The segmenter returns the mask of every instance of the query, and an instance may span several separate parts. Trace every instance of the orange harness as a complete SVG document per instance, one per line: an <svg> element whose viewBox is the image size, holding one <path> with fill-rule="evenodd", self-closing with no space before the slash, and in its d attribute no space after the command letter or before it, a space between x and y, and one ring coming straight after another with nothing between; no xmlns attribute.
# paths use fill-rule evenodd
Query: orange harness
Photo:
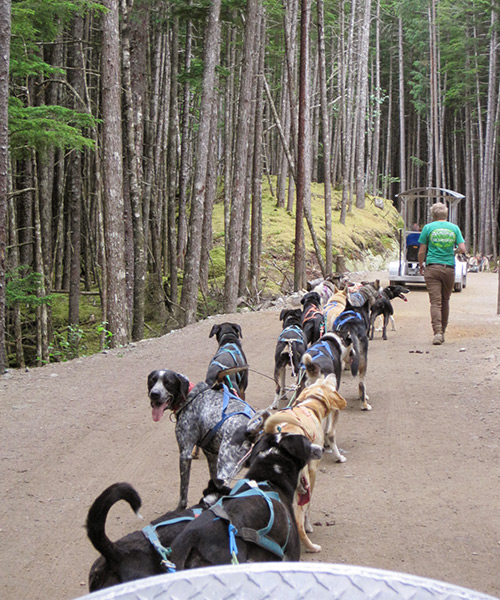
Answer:
<svg viewBox="0 0 500 600"><path fill-rule="evenodd" d="M302 321L304 323L309 320L314 319L318 314L322 316L323 318L323 314L322 311L315 306L311 306L306 312Z"/></svg>

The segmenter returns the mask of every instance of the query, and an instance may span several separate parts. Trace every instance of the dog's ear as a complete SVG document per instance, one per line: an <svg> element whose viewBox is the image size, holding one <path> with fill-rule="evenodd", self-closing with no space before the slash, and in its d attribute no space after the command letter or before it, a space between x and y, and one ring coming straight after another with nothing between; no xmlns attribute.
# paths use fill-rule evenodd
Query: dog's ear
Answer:
<svg viewBox="0 0 500 600"><path fill-rule="evenodd" d="M176 376L178 387L178 392L180 396L182 396L183 400L185 401L189 392L189 387L190 383L188 379L188 378L181 374L177 373Z"/></svg>
<svg viewBox="0 0 500 600"><path fill-rule="evenodd" d="M242 339L242 330L240 325L238 324L232 324L232 325L236 331L238 336Z"/></svg>
<svg viewBox="0 0 500 600"><path fill-rule="evenodd" d="M320 445L316 444L311 444L310 449L311 449L310 460L309 458L310 461L315 460L320 460L322 457L324 451L322 447Z"/></svg>
<svg viewBox="0 0 500 600"><path fill-rule="evenodd" d="M345 409L347 405L347 401L337 392L339 391L335 391L334 393L333 391L334 402L335 406L340 410L341 410Z"/></svg>
<svg viewBox="0 0 500 600"><path fill-rule="evenodd" d="M218 324L214 324L210 332L209 337L210 338L217 334L220 329L220 325Z"/></svg>
<svg viewBox="0 0 500 600"><path fill-rule="evenodd" d="M277 434L277 439L279 439L279 446L283 448L286 452L296 459L301 466L301 468L310 461L311 449L311 443L305 436L297 434L285 435Z"/></svg>
<svg viewBox="0 0 500 600"><path fill-rule="evenodd" d="M289 309L282 309L281 313L280 314L280 318L279 316L280 321L283 321L286 317L289 311Z"/></svg>
<svg viewBox="0 0 500 600"><path fill-rule="evenodd" d="M155 371L150 372L147 378L147 383L148 393L156 382L158 371L154 370Z"/></svg>

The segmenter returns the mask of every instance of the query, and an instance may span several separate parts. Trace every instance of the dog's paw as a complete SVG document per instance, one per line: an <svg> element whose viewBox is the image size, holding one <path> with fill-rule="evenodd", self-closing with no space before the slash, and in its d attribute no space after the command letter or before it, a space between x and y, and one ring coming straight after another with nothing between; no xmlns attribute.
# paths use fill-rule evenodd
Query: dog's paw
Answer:
<svg viewBox="0 0 500 600"><path fill-rule="evenodd" d="M321 551L322 549L320 545L311 543L311 545L306 547L306 552L313 553L317 553Z"/></svg>
<svg viewBox="0 0 500 600"><path fill-rule="evenodd" d="M361 410L365 411L369 411L372 410L372 406L368 403L366 402L361 404Z"/></svg>
<svg viewBox="0 0 500 600"><path fill-rule="evenodd" d="M346 457L340 454L338 455L340 456L336 457L336 462L341 463L343 463L347 461Z"/></svg>

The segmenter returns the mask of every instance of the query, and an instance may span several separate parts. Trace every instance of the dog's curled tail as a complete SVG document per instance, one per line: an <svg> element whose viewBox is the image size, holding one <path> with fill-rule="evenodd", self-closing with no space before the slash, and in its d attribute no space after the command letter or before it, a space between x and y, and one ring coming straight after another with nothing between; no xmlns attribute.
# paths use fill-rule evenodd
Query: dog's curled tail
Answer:
<svg viewBox="0 0 500 600"><path fill-rule="evenodd" d="M313 358L310 353L305 353L302 357L302 361L301 361L305 368L307 375L310 379L316 379L320 374L320 369L318 365L314 362Z"/></svg>
<svg viewBox="0 0 500 600"><path fill-rule="evenodd" d="M86 526L87 534L92 544L98 552L100 552L105 559L111 562L118 562L121 557L114 544L107 536L105 532L105 525L107 516L112 506L117 502L124 499L131 507L138 516L140 516L138 512L141 505L141 500L139 495L135 489L128 483L115 483L102 492L93 503L89 510L86 522Z"/></svg>

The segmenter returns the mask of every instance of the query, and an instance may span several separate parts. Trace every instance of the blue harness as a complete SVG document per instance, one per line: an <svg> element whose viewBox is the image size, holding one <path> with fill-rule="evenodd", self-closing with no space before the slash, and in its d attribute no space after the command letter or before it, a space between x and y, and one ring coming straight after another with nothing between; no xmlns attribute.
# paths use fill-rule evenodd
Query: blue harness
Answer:
<svg viewBox="0 0 500 600"><path fill-rule="evenodd" d="M174 518L153 525L151 524L143 528L142 532L161 557L161 563L169 573L176 572L176 567L169 559L171 552L171 548L165 548L160 541L156 530L161 527L167 526L186 521L192 521L201 514L202 510L201 508L193 509L193 516L186 516Z"/></svg>
<svg viewBox="0 0 500 600"><path fill-rule="evenodd" d="M345 324L354 321L364 322L362 316L357 312L353 310L347 310L340 314L334 321L333 326L334 331L339 331Z"/></svg>
<svg viewBox="0 0 500 600"><path fill-rule="evenodd" d="M229 522L229 526L230 550L233 564L237 564L237 557L238 551L235 539L236 535L245 541L253 543L275 554L281 559L283 559L285 549L288 543L291 529L291 524L289 518L287 535L285 543L281 546L267 535L273 527L275 515L272 500L281 502L280 498L278 493L270 490L264 490L260 487L270 486L268 482L257 482L246 479L242 479L234 486L229 495L223 497L209 509L219 518L223 519ZM258 496L264 499L267 503L270 515L268 523L266 526L258 530L246 527L241 527L239 531L231 522L230 518L223 506L223 502L232 498L247 498L245 497ZM240 488L244 485L249 485L248 489L240 491Z"/></svg>
<svg viewBox="0 0 500 600"><path fill-rule="evenodd" d="M223 403L221 420L208 432L205 435L198 444L201 448L206 448L227 419L236 415L244 415L250 419L255 414L255 410L237 395L230 390L224 383L223 386ZM228 414L226 413L230 399L239 401L243 406L243 410L236 411Z"/></svg>
<svg viewBox="0 0 500 600"><path fill-rule="evenodd" d="M306 344L304 337L302 328L297 325L292 325L283 329L278 338L278 342L296 342ZM292 332L297 333L297 337L286 337L285 333Z"/></svg>
<svg viewBox="0 0 500 600"><path fill-rule="evenodd" d="M332 360L335 361L335 359L331 349L330 344L326 341L319 341L311 347L308 351L308 353L311 357L313 362L325 354L325 353L329 355ZM301 368L305 370L305 366L301 362ZM325 352L320 351L325 349Z"/></svg>

